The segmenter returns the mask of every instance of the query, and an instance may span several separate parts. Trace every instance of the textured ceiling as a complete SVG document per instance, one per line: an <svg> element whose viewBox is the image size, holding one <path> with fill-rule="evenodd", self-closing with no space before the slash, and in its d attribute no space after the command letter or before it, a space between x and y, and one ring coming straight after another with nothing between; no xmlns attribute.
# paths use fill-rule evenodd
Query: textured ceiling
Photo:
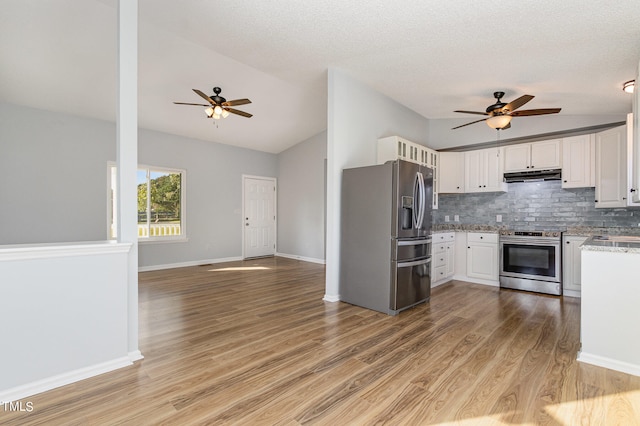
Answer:
<svg viewBox="0 0 640 426"><path fill-rule="evenodd" d="M326 129L326 73L329 66L338 68L430 119L459 118L461 124L479 117L452 113L454 109L483 110L492 102L493 91L505 90L507 102L525 93L537 96L526 108L561 107L564 115L624 114L631 110L631 97L620 90L622 82L634 78L640 55L640 1L632 0L614 2L554 1L453 1L407 0L400 2L369 0L270 1L140 0L139 115L141 127L270 152L279 152ZM112 120L115 116L116 0L3 0L0 21L0 101ZM215 124L196 107L172 105L172 101L200 102L192 87L212 94L212 86L220 86L226 99L249 97L254 103L239 108L255 115L250 119L232 116Z"/></svg>

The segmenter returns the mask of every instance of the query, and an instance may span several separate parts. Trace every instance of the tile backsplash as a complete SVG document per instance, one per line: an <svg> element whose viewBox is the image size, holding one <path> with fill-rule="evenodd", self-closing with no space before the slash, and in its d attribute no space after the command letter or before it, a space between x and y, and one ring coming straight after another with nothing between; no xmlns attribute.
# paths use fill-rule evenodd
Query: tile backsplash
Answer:
<svg viewBox="0 0 640 426"><path fill-rule="evenodd" d="M594 208L595 188L561 189L561 181L552 181L512 183L508 184L508 193L499 193L439 194L439 209L433 211L434 224L476 224L502 226L513 229L532 230L565 230L569 227L638 227L640 223L640 208L628 208L598 209ZM502 222L496 222L497 215L502 215ZM459 215L459 222L454 222L454 215ZM449 216L449 222L445 222L445 216Z"/></svg>

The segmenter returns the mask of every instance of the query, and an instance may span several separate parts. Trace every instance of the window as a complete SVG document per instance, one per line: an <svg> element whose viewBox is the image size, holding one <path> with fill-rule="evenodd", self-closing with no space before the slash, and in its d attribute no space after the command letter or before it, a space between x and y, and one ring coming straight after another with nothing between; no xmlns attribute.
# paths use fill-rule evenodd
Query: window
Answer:
<svg viewBox="0 0 640 426"><path fill-rule="evenodd" d="M137 207L138 237L140 241L147 240L160 240L181 239L185 237L184 211L185 201L185 170L180 170L146 166L139 166L137 173ZM115 212L117 212L116 179L116 166L110 163L109 237L113 240L117 235L117 220Z"/></svg>

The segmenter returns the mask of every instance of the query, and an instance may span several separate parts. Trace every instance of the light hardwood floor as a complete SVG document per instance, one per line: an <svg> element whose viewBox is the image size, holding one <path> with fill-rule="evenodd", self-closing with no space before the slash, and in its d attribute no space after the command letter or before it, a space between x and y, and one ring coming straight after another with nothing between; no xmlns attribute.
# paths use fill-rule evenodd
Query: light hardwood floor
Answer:
<svg viewBox="0 0 640 426"><path fill-rule="evenodd" d="M551 297L460 282L449 283L433 290L431 301L392 317L343 303L324 303L324 266L281 258L270 258L152 272L140 273L140 349L146 358L132 366L28 398L34 408L31 413L0 413L0 424L92 425L209 424L272 425L320 424L327 425L533 424L558 425L640 425L640 378L576 362L579 345L579 299Z"/></svg>

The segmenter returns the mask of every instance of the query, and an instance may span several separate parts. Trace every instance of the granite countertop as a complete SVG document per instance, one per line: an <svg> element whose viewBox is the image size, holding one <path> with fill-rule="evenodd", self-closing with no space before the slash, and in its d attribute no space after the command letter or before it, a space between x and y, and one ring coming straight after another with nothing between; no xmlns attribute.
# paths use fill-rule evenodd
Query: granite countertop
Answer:
<svg viewBox="0 0 640 426"><path fill-rule="evenodd" d="M599 227L577 226L558 229L545 229L545 231L556 231L563 232L564 235L589 237L602 235L621 236L640 236L640 227L635 228L627 227ZM511 227L504 225L499 226L495 225L470 224L450 223L445 223L443 224L435 224L432 228L432 233L453 232L491 232L498 233L503 230L509 230ZM536 229L530 229L532 232Z"/></svg>
<svg viewBox="0 0 640 426"><path fill-rule="evenodd" d="M437 224L432 227L432 233L453 232L482 232L499 233L500 230L507 229L507 227L503 226L488 225L468 224L461 224Z"/></svg>
<svg viewBox="0 0 640 426"><path fill-rule="evenodd" d="M617 235L601 236L595 235L597 236L592 236L581 245L581 249L587 251L617 252L618 253L636 253L640 254L640 236L627 236Z"/></svg>
<svg viewBox="0 0 640 426"><path fill-rule="evenodd" d="M625 227L593 227L581 226L579 227L568 227L564 233L565 235L582 236L586 236L588 237L600 235L617 235L636 236L640 236L640 227L636 228Z"/></svg>

